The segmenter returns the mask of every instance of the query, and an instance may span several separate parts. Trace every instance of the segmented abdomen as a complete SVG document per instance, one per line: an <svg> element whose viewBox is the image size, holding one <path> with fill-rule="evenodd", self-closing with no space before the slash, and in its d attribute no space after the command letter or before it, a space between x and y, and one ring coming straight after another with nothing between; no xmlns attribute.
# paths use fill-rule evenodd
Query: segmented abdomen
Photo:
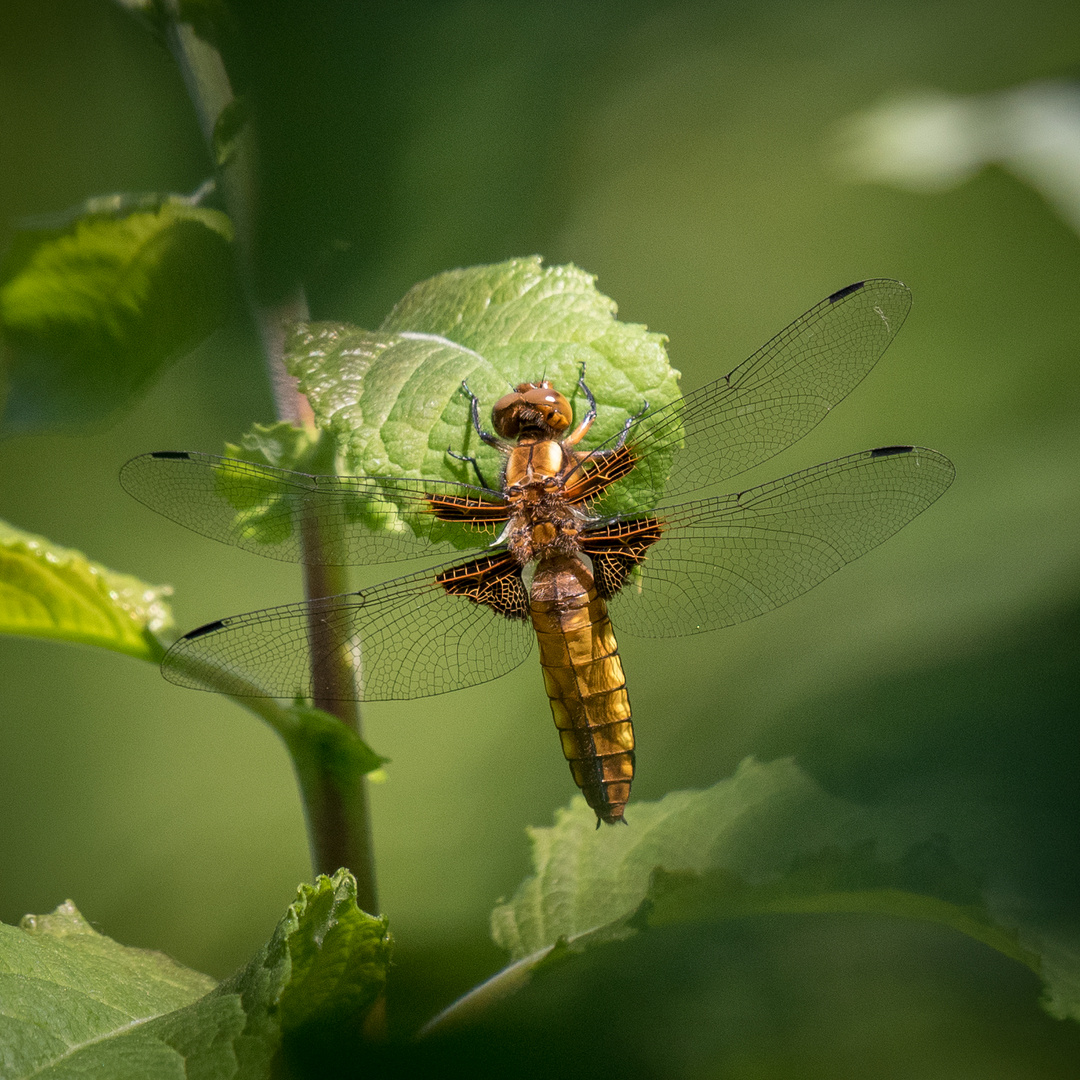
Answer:
<svg viewBox="0 0 1080 1080"><path fill-rule="evenodd" d="M530 598L530 614L538 639L545 682L555 723L575 781L600 820L613 824L622 819L634 772L634 738L625 679L605 601L598 596L589 570L578 558L558 556L540 561L534 578Z"/></svg>

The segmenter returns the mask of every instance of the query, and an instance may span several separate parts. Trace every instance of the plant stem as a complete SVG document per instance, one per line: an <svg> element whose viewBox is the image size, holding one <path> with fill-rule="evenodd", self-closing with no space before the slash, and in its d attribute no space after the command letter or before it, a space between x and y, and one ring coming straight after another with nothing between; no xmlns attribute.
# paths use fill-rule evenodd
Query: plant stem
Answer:
<svg viewBox="0 0 1080 1080"><path fill-rule="evenodd" d="M316 432L312 409L283 364L285 336L289 324L309 317L306 299L299 283L288 295L268 305L257 296L253 266L254 228L257 192L256 149L249 125L238 136L228 162L217 170L221 193L235 230L238 272L252 318L258 331L279 418ZM303 768L292 754L307 820L314 872L330 874L344 865L356 876L358 903L367 912L378 913L378 906L366 778L358 777L351 783L310 763L317 759L308 754ZM234 94L220 52L176 14L167 27L166 40L182 74L210 152L215 158L214 127L223 110L234 103ZM313 611L309 630L313 658L313 685L320 689L314 703L360 735L361 719L355 698L355 673L343 648L327 638L328 630ZM305 596L310 600L349 591L345 568L331 565L336 538L322 533L311 520L301 522L305 557Z"/></svg>

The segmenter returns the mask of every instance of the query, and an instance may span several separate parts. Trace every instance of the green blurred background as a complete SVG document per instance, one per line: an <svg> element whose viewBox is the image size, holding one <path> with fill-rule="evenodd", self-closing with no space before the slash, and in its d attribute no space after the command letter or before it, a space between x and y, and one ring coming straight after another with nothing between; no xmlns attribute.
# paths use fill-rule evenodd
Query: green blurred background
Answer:
<svg viewBox="0 0 1080 1080"><path fill-rule="evenodd" d="M898 276L916 295L908 324L877 370L815 433L750 478L763 479L869 446L916 442L947 452L958 468L953 490L894 540L787 608L731 630L670 643L622 640L640 746L635 799L718 781L744 757L792 755L831 792L863 800L942 791L1014 855L990 882L1073 914L1080 890L1077 699L1080 497L1080 240L1031 188L997 167L933 196L856 183L838 161L844 120L894 95L929 88L970 95L1073 73L1080 57L1080 8L1071 2L695 3L472 3L252 5L237 8L247 49L229 60L258 117L266 181L262 239L264 289L304 276L314 316L374 325L411 283L447 268L534 253L589 269L626 319L663 331L688 389L723 374L816 300L863 276ZM299 804L283 749L255 718L221 700L168 686L154 668L114 655L29 641L0 641L0 920L47 910L69 896L101 930L221 977L248 958L310 871ZM644 1075L1031 1077L1080 1075L1078 1031L1039 1012L1037 979L982 947L934 928L836 917L747 922L716 932L706 950L675 935L643 950L619 1019ZM536 663L492 684L424 702L367 706L366 735L393 763L372 793L380 895L399 942L396 1022L419 1019L502 964L486 933L489 909L529 871L525 826L546 824L574 790L553 731ZM197 538L126 498L115 478L126 458L153 449L215 450L273 412L251 329L239 314L111 427L88 434L22 436L0 443L0 517L153 582L172 583L179 627L300 597L298 572ZM195 189L210 169L182 83L163 48L106 0L6 0L0 12L0 223L69 206L94 193ZM563 1017L597 1007L585 989L612 985L601 959L529 1008ZM681 1047L653 1062L646 1016Z"/></svg>

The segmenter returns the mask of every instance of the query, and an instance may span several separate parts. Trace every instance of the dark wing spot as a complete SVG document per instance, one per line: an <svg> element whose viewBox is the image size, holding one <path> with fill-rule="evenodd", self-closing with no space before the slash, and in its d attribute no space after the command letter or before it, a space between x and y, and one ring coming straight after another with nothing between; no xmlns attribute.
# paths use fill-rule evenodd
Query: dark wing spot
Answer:
<svg viewBox="0 0 1080 1080"><path fill-rule="evenodd" d="M864 287L866 283L865 281L859 281L841 289L835 292L828 297L829 303L835 303L844 298L858 291Z"/></svg>
<svg viewBox="0 0 1080 1080"><path fill-rule="evenodd" d="M165 451L159 452L152 452L149 456L156 459L177 460L188 460L191 455L187 452Z"/></svg>
<svg viewBox="0 0 1080 1080"><path fill-rule="evenodd" d="M448 594L463 596L474 603L485 605L508 618L523 620L529 618L529 597L521 577L522 566L506 551L496 555L485 557L451 567L436 576L435 580Z"/></svg>
<svg viewBox="0 0 1080 1080"><path fill-rule="evenodd" d="M217 620L197 628L184 635L181 640L192 640L222 628L226 625L227 620Z"/></svg>
<svg viewBox="0 0 1080 1080"><path fill-rule="evenodd" d="M909 453L916 449L911 445L902 446L893 446L877 448L870 451L872 457L884 457Z"/></svg>

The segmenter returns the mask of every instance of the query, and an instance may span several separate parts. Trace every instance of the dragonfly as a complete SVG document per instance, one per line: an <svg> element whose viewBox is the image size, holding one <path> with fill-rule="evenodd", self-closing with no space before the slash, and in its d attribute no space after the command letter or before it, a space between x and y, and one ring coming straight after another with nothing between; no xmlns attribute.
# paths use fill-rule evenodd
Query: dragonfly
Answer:
<svg viewBox="0 0 1080 1080"><path fill-rule="evenodd" d="M323 699L328 694L365 701L420 699L497 679L525 661L536 642L553 718L573 777L600 823L623 822L636 764L628 689L615 633L668 638L715 630L764 614L798 596L881 543L932 504L950 485L955 471L946 456L924 447L896 444L855 453L735 493L713 494L709 489L766 461L804 436L866 376L896 335L910 308L911 294L900 281L859 281L825 298L725 376L652 411L646 403L608 440L586 447L597 409L583 369L578 384L588 408L575 426L569 399L545 379L520 384L493 405L491 433L482 425L480 400L468 390L472 428L503 462L498 479L489 483L475 457L447 450L472 468L476 483L418 478L315 475L196 452L156 452L135 457L122 468L121 483L132 496L175 522L219 541L280 560L366 564L440 555L461 547L461 535L479 551L358 591L218 619L181 636L163 657L162 674L176 684L241 696ZM344 690L320 684L331 652L347 659L355 674ZM337 538L327 549L303 544L311 527ZM654 492L642 506L640 490Z"/></svg>

